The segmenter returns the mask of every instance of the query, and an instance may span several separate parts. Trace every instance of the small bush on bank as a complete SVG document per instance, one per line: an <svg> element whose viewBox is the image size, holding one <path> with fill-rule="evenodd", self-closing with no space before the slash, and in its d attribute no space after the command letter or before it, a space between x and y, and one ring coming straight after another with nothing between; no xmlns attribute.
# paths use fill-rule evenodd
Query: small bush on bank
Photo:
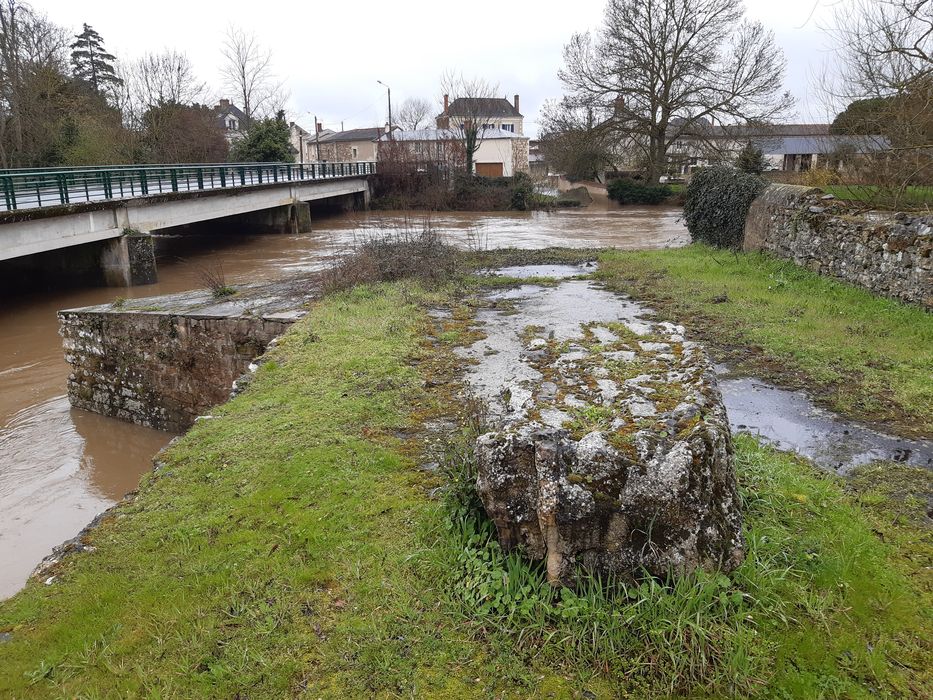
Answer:
<svg viewBox="0 0 933 700"><path fill-rule="evenodd" d="M666 185L650 185L621 178L611 181L607 187L608 196L620 204L659 204L672 195L672 190Z"/></svg>
<svg viewBox="0 0 933 700"><path fill-rule="evenodd" d="M695 172L686 190L684 206L684 217L693 242L704 242L718 247L736 249L742 244L746 216L753 200L763 191L767 184L763 178L724 166L716 166Z"/></svg>
<svg viewBox="0 0 933 700"><path fill-rule="evenodd" d="M452 276L456 270L459 252L452 246L445 242L440 234L432 228L429 222L425 222L420 230L410 226L393 234L367 240L350 255L341 258L323 274L323 285L326 292L348 289L359 284L369 284L406 279L417 279L427 284L436 284Z"/></svg>

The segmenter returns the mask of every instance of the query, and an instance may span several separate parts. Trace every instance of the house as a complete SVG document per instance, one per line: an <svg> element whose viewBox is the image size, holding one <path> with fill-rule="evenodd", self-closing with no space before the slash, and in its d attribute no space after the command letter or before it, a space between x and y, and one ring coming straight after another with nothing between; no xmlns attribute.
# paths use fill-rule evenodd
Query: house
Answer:
<svg viewBox="0 0 933 700"><path fill-rule="evenodd" d="M503 98L474 98L462 97L450 102L449 95L444 94L444 111L436 117L436 125L438 129L458 129L467 121L478 121L483 130L497 129L513 133L519 136L523 135L523 116L519 110L520 99L518 94L514 95L514 104Z"/></svg>
<svg viewBox="0 0 933 700"><path fill-rule="evenodd" d="M481 134L481 140L473 158L476 175L492 177L510 177L519 172L527 173L529 169L528 148L528 139L511 131L497 128L488 128ZM415 131L392 131L391 142L406 144L413 160L427 163L441 164L448 168L463 167L465 158L462 134L458 129L423 129ZM389 134L383 134L379 141L381 147L390 141Z"/></svg>
<svg viewBox="0 0 933 700"><path fill-rule="evenodd" d="M227 99L220 99L218 103L213 109L217 126L223 130L228 144L232 144L236 141L243 137L245 133L247 118L244 112L234 105Z"/></svg>
<svg viewBox="0 0 933 700"><path fill-rule="evenodd" d="M327 129L323 129L320 123L316 123L317 137L294 122L290 122L289 127L289 140L296 153L296 162L301 163L310 163L317 160L316 147L317 139L325 138L335 133L331 130Z"/></svg>
<svg viewBox="0 0 933 700"><path fill-rule="evenodd" d="M376 143L386 132L386 128L380 127L368 127L335 132L325 135L319 135L315 140L314 147L317 160L325 162L363 162L376 160Z"/></svg>
<svg viewBox="0 0 933 700"><path fill-rule="evenodd" d="M889 149L888 140L881 136L851 136L831 134L829 124L720 125L702 124L691 132L682 134L670 145L669 154L672 174L684 174L693 168L725 161L730 162L743 147L749 143L762 151L770 170L794 172L826 167L836 168L842 153L857 155Z"/></svg>

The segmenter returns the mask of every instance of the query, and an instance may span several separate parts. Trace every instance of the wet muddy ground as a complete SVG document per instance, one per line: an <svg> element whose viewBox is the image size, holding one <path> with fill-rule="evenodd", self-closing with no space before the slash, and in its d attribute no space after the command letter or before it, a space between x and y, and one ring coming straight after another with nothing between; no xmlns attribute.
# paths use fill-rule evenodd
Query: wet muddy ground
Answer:
<svg viewBox="0 0 933 700"><path fill-rule="evenodd" d="M553 333L557 340L578 340L584 337L581 326L588 323L621 320L631 323L646 319L653 311L633 300L602 289L593 281L569 278L590 273L593 267L564 265L531 265L500 269L499 274L520 278L549 277L564 280L555 286L527 285L488 294L490 306L477 311L476 322L485 337L460 352L470 363L467 372L468 383L480 398L489 404L494 417L516 410L523 400L522 384L540 378L523 356L526 351L521 337L528 326L543 326L537 335ZM795 452L825 469L844 475L858 466L878 460L887 460L933 469L933 441L900 438L845 419L817 407L805 392L783 390L751 377L733 377L726 366L717 366L721 389L733 432L750 432L781 449Z"/></svg>

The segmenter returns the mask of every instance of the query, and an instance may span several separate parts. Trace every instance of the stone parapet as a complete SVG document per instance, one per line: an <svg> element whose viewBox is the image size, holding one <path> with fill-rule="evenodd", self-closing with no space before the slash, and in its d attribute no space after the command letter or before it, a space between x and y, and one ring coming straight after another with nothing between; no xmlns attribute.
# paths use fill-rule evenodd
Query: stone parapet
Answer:
<svg viewBox="0 0 933 700"><path fill-rule="evenodd" d="M933 309L933 215L914 215L903 213L867 212L815 189L790 185L770 185L753 203L746 220L744 249L767 251L820 274L864 287L875 294Z"/></svg>

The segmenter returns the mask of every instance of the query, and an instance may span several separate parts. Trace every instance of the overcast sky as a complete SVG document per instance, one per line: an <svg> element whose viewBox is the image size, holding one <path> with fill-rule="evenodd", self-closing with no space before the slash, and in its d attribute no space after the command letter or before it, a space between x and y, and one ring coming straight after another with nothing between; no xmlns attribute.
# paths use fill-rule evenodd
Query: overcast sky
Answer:
<svg viewBox="0 0 933 700"><path fill-rule="evenodd" d="M52 20L76 31L87 21L102 35L110 52L125 60L170 47L185 52L217 98L223 94L219 70L224 33L231 22L254 32L273 52L276 71L290 92L290 117L310 130L313 113L329 128L370 126L385 122L386 94L378 79L391 86L394 108L410 95L439 100L438 78L448 68L470 76L481 76L498 85L504 97L520 94L526 135L536 134L538 110L545 99L560 96L561 86L556 74L562 62L562 49L572 33L599 27L606 0L575 0L568 2L513 0L509 2L465 3L412 0L393 1L347 0L292 3L245 0L160 0L154 4L107 0L32 0L33 7L45 11ZM813 78L833 59L820 26L829 23L834 7L849 0L746 0L748 15L773 29L789 63L785 83L798 100L797 121L825 121L828 115L812 95Z"/></svg>

